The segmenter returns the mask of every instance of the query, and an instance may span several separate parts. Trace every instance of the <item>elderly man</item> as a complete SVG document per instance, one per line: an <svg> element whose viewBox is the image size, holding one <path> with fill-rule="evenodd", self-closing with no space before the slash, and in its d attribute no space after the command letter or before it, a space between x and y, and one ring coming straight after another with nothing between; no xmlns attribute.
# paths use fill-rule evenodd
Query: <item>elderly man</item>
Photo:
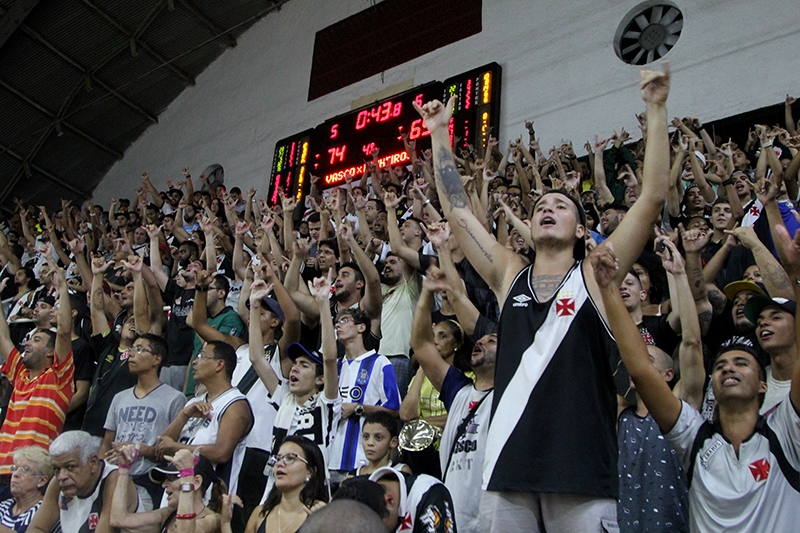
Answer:
<svg viewBox="0 0 800 533"><path fill-rule="evenodd" d="M100 441L84 431L68 431L57 437L49 447L55 475L48 485L42 504L27 529L28 533L48 533L59 522L62 531L80 533L92 531L99 533L107 533L119 531L110 525L111 501L118 478L117 467L110 465L99 458L98 453ZM129 512L142 512L135 491L131 490L128 505Z"/></svg>

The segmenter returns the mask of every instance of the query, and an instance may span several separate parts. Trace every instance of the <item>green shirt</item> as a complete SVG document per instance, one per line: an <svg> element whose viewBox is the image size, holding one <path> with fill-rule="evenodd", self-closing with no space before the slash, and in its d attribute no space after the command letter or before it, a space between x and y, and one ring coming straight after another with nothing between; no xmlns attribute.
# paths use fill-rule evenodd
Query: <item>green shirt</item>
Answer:
<svg viewBox="0 0 800 533"><path fill-rule="evenodd" d="M236 311L231 306L226 306L221 312L214 316L207 319L208 324L218 331L225 335L242 338L246 331L244 324ZM189 366L188 379L185 392L187 396L194 396L195 392L196 386L191 368L195 358L202 348L204 341L195 333L192 357Z"/></svg>

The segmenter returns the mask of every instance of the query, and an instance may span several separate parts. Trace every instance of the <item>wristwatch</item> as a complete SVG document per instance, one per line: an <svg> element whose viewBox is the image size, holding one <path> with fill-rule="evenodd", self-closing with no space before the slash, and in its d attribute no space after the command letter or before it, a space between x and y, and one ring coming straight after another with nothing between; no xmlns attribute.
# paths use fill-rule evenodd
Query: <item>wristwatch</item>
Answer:
<svg viewBox="0 0 800 533"><path fill-rule="evenodd" d="M736 180L732 177L729 177L729 178L721 182L723 183L720 183L724 186L726 186L734 184Z"/></svg>
<svg viewBox="0 0 800 533"><path fill-rule="evenodd" d="M181 492L192 492L196 489L193 483L181 483L180 488L181 486Z"/></svg>
<svg viewBox="0 0 800 533"><path fill-rule="evenodd" d="M364 412L364 408L363 404L359 404L355 407L354 411L354 414L359 417L363 416Z"/></svg>

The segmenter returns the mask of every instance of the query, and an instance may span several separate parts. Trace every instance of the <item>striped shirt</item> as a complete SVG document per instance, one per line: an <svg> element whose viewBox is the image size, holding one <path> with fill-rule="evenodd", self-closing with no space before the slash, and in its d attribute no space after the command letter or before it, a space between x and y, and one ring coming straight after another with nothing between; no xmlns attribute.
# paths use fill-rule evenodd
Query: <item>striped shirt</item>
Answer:
<svg viewBox="0 0 800 533"><path fill-rule="evenodd" d="M61 363L55 356L53 365L32 379L29 370L23 363L21 355L15 347L0 371L13 383L14 389L7 408L7 414L0 433L0 474L11 474L10 468L13 463L13 451L24 446L36 446L48 448L50 444L62 430L68 405L74 393L73 383L74 371L72 351Z"/></svg>
<svg viewBox="0 0 800 533"><path fill-rule="evenodd" d="M16 501L13 497L0 503L0 525L4 526L10 530L16 532L25 532L38 508L41 506L41 500L29 509L15 516L13 514L13 508Z"/></svg>
<svg viewBox="0 0 800 533"><path fill-rule="evenodd" d="M393 367L387 358L371 350L353 360L339 359L339 394L343 403L359 403L369 406L381 406L389 410L398 410L400 406L399 394ZM368 462L360 442L363 417L350 416L339 423L337 432L330 447L329 469L349 471Z"/></svg>

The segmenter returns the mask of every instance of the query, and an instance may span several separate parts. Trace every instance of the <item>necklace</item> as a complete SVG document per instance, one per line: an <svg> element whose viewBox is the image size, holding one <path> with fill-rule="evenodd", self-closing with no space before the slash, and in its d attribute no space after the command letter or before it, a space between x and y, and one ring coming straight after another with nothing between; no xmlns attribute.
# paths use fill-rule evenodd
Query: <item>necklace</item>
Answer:
<svg viewBox="0 0 800 533"><path fill-rule="evenodd" d="M281 526L281 509L279 505L278 510L278 533L282 533L294 523L299 515L295 515L295 516L286 526L282 527Z"/></svg>

